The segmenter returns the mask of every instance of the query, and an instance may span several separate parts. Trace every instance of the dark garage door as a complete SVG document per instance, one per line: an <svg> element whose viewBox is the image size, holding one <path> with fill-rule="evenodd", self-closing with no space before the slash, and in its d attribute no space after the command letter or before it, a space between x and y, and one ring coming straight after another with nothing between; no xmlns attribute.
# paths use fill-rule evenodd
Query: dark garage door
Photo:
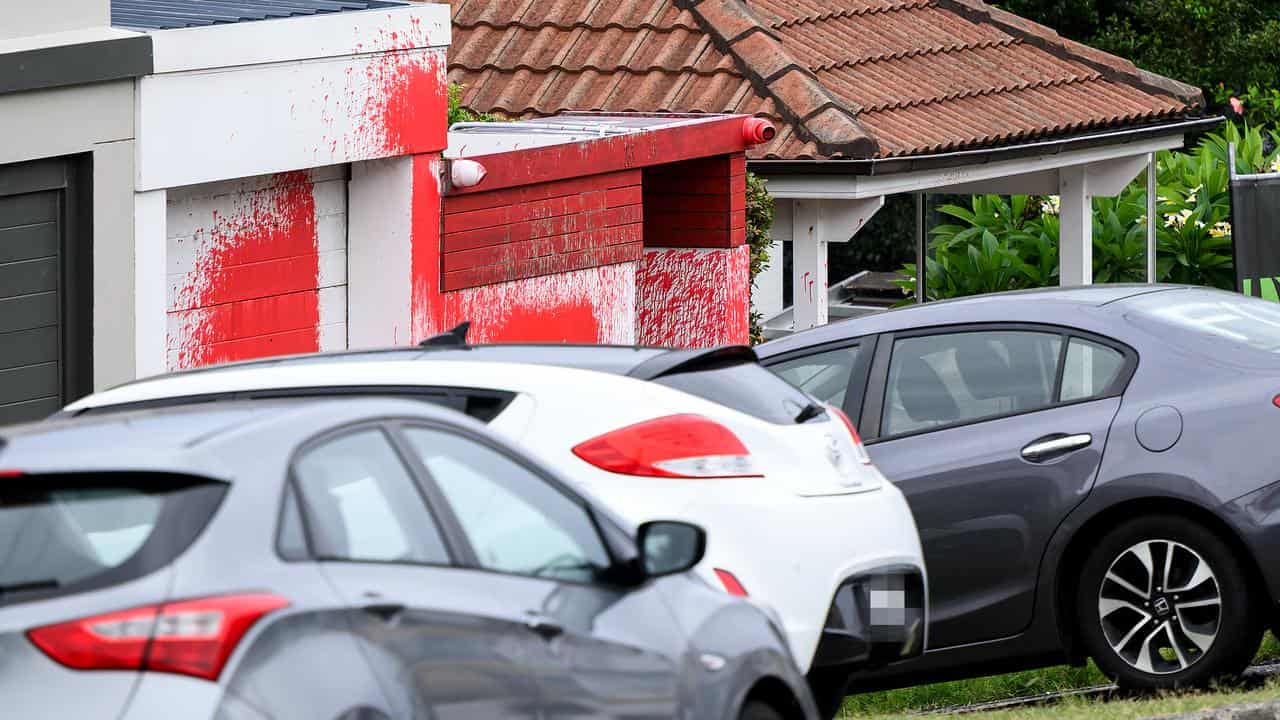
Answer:
<svg viewBox="0 0 1280 720"><path fill-rule="evenodd" d="M67 211L74 199L71 164L63 161L46 162L0 167L0 424L43 418L58 409L79 390L81 368L75 354L84 350L76 326L80 318L71 300L81 294L75 287L77 248L69 236L75 219Z"/></svg>

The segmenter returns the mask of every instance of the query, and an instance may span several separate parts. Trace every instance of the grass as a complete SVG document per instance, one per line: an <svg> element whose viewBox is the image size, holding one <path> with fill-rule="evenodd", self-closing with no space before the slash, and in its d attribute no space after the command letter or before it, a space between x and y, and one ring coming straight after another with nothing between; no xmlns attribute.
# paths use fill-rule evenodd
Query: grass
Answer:
<svg viewBox="0 0 1280 720"><path fill-rule="evenodd" d="M1091 663L1082 668L1064 666L851 696L846 699L840 717L852 719L871 717L900 716L908 713L1106 684L1110 681ZM1262 699L1275 699L1280 693L1280 681L1274 680L1259 689L1244 690L1227 688L1219 692L1192 693L1105 702L1087 698L1070 698L1048 706L975 714L970 717L998 717L1002 720L1021 718L1072 718L1086 715L1110 718L1123 718L1175 713ZM1280 643L1268 632L1254 661L1269 662L1280 660Z"/></svg>

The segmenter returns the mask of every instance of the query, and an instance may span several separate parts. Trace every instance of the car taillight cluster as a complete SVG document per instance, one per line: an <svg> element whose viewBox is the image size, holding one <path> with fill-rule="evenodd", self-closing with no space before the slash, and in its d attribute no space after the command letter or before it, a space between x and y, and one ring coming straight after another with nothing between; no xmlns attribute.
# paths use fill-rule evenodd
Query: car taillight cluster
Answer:
<svg viewBox="0 0 1280 720"><path fill-rule="evenodd" d="M288 606L288 601L271 594L242 594L207 598L140 607L32 629L27 633L29 640L51 658L63 665L77 670L137 670L180 674L216 681L240 639L264 615Z"/></svg>
<svg viewBox="0 0 1280 720"><path fill-rule="evenodd" d="M858 433L853 423L846 413L837 407L828 405L828 410L840 418L850 433L855 455L859 462L864 465L871 465L872 461L864 446Z"/></svg>
<svg viewBox="0 0 1280 720"><path fill-rule="evenodd" d="M601 470L627 475L651 477L694 479L762 477L747 448L733 432L719 423L699 415L684 414L663 417L622 428L579 444L573 448L573 454Z"/></svg>

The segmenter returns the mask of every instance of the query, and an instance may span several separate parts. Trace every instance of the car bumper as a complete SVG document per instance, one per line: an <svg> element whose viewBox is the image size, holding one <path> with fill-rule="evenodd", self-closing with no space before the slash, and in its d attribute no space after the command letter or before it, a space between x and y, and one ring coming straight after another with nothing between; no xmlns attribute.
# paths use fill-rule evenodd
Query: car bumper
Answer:
<svg viewBox="0 0 1280 720"><path fill-rule="evenodd" d="M912 514L900 491L887 481L880 489L853 494L804 497L789 490L789 484L776 478L704 481L627 478L623 481L605 472L580 471L575 479L618 514L633 524L662 519L688 521L702 526L708 533L707 557L695 570L713 587L724 588L714 570L723 569L733 573L749 594L749 599L774 612L784 630L797 663L806 673L813 661L839 590L854 580L887 568L908 567L918 574L922 588L927 586L918 533ZM883 642L868 637L867 642L878 648ZM920 646L926 645L922 620ZM883 653L878 649L868 661ZM922 619L928 609L920 608Z"/></svg>
<svg viewBox="0 0 1280 720"><path fill-rule="evenodd" d="M924 650L925 618L924 576L916 566L902 565L882 568L850 579L840 586L833 601L814 656L811 669L826 667L875 667L918 656Z"/></svg>

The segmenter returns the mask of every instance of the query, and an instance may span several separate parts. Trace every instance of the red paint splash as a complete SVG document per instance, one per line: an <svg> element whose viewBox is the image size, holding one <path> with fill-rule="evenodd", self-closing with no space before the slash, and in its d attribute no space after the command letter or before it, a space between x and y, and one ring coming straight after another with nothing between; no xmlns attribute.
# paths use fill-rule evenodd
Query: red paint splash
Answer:
<svg viewBox="0 0 1280 720"><path fill-rule="evenodd" d="M670 249L647 248L637 277L637 340L640 344L684 348L710 347L725 344L747 344L749 337L749 250L744 246L725 250Z"/></svg>
<svg viewBox="0 0 1280 720"><path fill-rule="evenodd" d="M420 155L413 158L412 179L410 240L411 244L411 278L412 282L411 309L412 326L409 339L415 343L441 330L443 308L441 279L442 245L442 199L440 189L440 160L438 155Z"/></svg>
<svg viewBox="0 0 1280 720"><path fill-rule="evenodd" d="M535 300L527 304L514 304L506 308L504 313L480 326L473 341L484 342L553 342L595 343L603 341L600 321L596 317L591 299L580 298L566 298L561 304L544 305ZM449 297L454 315L465 311L467 303L459 302L464 298L458 293L451 293Z"/></svg>
<svg viewBox="0 0 1280 720"><path fill-rule="evenodd" d="M441 53L432 49L416 49L412 40L390 33L389 41L384 44L394 49L373 59L366 72L368 87L361 120L356 131L370 143L372 151L382 157L442 151L447 143L447 87Z"/></svg>
<svg viewBox="0 0 1280 720"><path fill-rule="evenodd" d="M171 369L196 367L215 363L274 355L318 350L319 303L318 292L319 257L313 188L307 173L287 173L276 176L270 188L244 193L237 201L237 212L228 216L214 212L214 226L196 232L197 254L195 266L178 293L168 315L179 326L170 332Z"/></svg>

